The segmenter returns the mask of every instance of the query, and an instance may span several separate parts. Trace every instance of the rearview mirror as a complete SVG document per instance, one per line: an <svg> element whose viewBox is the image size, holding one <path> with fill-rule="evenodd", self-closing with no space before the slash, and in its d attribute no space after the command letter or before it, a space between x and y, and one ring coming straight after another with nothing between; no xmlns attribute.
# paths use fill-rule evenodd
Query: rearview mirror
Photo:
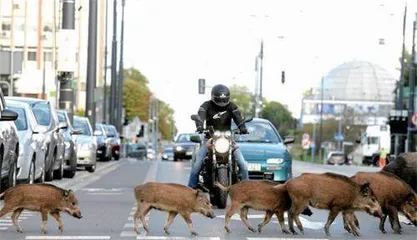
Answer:
<svg viewBox="0 0 417 240"><path fill-rule="evenodd" d="M199 135L193 135L190 137L190 141L196 143L201 143L201 139Z"/></svg>
<svg viewBox="0 0 417 240"><path fill-rule="evenodd" d="M68 123L66 122L59 122L58 124L58 128L61 129L67 129L68 127Z"/></svg>
<svg viewBox="0 0 417 240"><path fill-rule="evenodd" d="M293 136L286 136L284 139L284 144L290 144L295 142L295 137Z"/></svg>
<svg viewBox="0 0 417 240"><path fill-rule="evenodd" d="M0 121L14 121L18 118L18 114L15 112L9 109L5 109L0 112L1 116L0 114Z"/></svg>
<svg viewBox="0 0 417 240"><path fill-rule="evenodd" d="M103 134L104 133L100 130L95 130L94 132L94 136L102 136Z"/></svg>

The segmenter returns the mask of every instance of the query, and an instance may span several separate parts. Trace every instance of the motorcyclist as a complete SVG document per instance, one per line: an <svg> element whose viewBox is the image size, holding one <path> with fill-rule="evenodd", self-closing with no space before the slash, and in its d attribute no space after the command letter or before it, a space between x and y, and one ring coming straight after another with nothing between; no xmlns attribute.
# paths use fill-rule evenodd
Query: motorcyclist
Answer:
<svg viewBox="0 0 417 240"><path fill-rule="evenodd" d="M241 124L239 128L240 134L249 134L244 123L242 124L243 119L237 105L230 101L230 91L226 86L219 84L213 87L211 93L211 100L205 102L199 107L198 114L202 122L196 121L197 132L202 134L204 129L203 125L205 120L207 126L212 126L214 130L225 131L231 130L232 118L237 125ZM196 188L198 183L198 177L202 167L204 158L206 157L208 150L206 142L209 139L205 138L201 147L198 151L195 157L195 162L191 170L188 186L192 188ZM237 148L233 153L238 165L242 180L248 180L248 166L240 150Z"/></svg>

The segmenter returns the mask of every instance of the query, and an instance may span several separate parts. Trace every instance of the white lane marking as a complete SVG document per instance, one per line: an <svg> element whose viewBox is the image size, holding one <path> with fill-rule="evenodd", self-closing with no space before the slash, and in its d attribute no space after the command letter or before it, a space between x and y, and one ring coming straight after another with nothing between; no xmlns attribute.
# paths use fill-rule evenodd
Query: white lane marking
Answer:
<svg viewBox="0 0 417 240"><path fill-rule="evenodd" d="M254 238L248 237L245 239L250 240L292 240L295 238L266 238L268 237L262 238ZM329 240L326 238L301 238L304 240Z"/></svg>
<svg viewBox="0 0 417 240"><path fill-rule="evenodd" d="M300 220L305 228L311 229L315 229L315 230L324 228L325 223L323 222L317 222L311 221L305 218L300 216ZM264 218L264 214L255 214L251 215L248 215L248 219L262 219ZM230 218L233 220L239 220L240 222L240 215L236 214L235 214ZM225 215L220 215L216 217L219 218L225 218ZM288 214L286 213L284 214L285 218L288 218ZM272 222L279 222L277 221L275 216L272 218L276 220Z"/></svg>
<svg viewBox="0 0 417 240"><path fill-rule="evenodd" d="M134 223L126 223L123 228L134 228Z"/></svg>
<svg viewBox="0 0 417 240"><path fill-rule="evenodd" d="M12 220L10 219L0 219L0 224L5 223L12 223Z"/></svg>
<svg viewBox="0 0 417 240"><path fill-rule="evenodd" d="M0 227L0 231L4 231L8 229L8 227Z"/></svg>
<svg viewBox="0 0 417 240"><path fill-rule="evenodd" d="M71 240L75 239L82 240L100 240L111 239L111 237L109 236L28 236L24 239L33 240Z"/></svg>
<svg viewBox="0 0 417 240"><path fill-rule="evenodd" d="M139 236L135 239L150 240L156 240L160 239L173 240L187 240L191 239L212 240L220 240L220 238L218 237L186 237L168 236L147 236L141 237L143 236Z"/></svg>
<svg viewBox="0 0 417 240"><path fill-rule="evenodd" d="M91 193L87 193L87 195L99 195L104 196L102 195L113 196L118 196L123 195L123 193L119 193L107 192L95 192Z"/></svg>
<svg viewBox="0 0 417 240"><path fill-rule="evenodd" d="M138 234L134 231L122 231L120 237L136 237Z"/></svg>
<svg viewBox="0 0 417 240"><path fill-rule="evenodd" d="M13 226L13 223L0 223L0 226L3 227L8 227Z"/></svg>
<svg viewBox="0 0 417 240"><path fill-rule="evenodd" d="M80 191L93 192L116 192L125 191L129 191L132 189L124 188L84 188Z"/></svg>

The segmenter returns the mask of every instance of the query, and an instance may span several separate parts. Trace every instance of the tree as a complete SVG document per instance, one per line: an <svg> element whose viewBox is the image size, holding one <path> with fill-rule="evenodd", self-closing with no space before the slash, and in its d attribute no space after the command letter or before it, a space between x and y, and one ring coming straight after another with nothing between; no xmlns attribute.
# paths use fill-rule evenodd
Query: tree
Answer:
<svg viewBox="0 0 417 240"><path fill-rule="evenodd" d="M230 88L231 96L231 100L237 104L240 109L243 116L249 115L253 115L254 111L254 98L253 94L249 91L248 87L234 84Z"/></svg>
<svg viewBox="0 0 417 240"><path fill-rule="evenodd" d="M277 129L282 136L283 136L287 135L290 131L291 129L295 129L296 125L297 122L295 118L293 118L291 113L285 106L278 102L272 101L273 102L268 102L263 109L262 114L263 118L268 119Z"/></svg>
<svg viewBox="0 0 417 240"><path fill-rule="evenodd" d="M177 130L175 126L174 114L174 110L166 103L163 101L159 100L159 105L158 103L159 109L159 131L160 129L162 139L169 140L173 139L174 135Z"/></svg>

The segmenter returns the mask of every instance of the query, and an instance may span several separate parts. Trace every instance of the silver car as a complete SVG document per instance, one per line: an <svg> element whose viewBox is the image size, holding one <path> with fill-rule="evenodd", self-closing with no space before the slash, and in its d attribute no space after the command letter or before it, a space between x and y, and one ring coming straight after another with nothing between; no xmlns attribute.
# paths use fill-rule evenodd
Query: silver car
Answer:
<svg viewBox="0 0 417 240"><path fill-rule="evenodd" d="M45 174L45 167L47 143L45 135L41 133L40 127L37 123L30 106L28 103L9 100L6 100L7 108L12 110L19 114L15 122L18 132L19 142L20 146L17 167L17 180L20 182L25 182L31 184L38 180L42 183L44 182Z"/></svg>
<svg viewBox="0 0 417 240"><path fill-rule="evenodd" d="M95 136L94 136L92 128L88 118L84 117L74 116L73 121L73 125L74 129L82 131L80 135L73 135L74 142L77 147L77 166L85 167L86 170L90 172L94 172L96 168L96 161L97 141Z"/></svg>

